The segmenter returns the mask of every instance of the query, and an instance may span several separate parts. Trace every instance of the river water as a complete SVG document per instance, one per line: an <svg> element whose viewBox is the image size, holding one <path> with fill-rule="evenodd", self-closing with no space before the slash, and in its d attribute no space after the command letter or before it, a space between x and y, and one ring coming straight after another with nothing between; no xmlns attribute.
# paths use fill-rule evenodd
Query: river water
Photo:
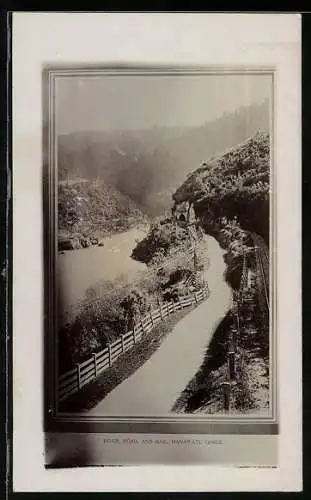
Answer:
<svg viewBox="0 0 311 500"><path fill-rule="evenodd" d="M105 246L99 247L90 247L85 249L71 250L58 255L57 272L59 298L61 296L61 309L65 310L76 304L86 298L86 293L89 288L104 280L113 280L122 274L128 276L134 275L139 271L145 269L145 264L138 262L131 258L131 254L138 241L142 240L146 236L146 232L141 229L134 228L130 230L108 237L103 240Z"/></svg>

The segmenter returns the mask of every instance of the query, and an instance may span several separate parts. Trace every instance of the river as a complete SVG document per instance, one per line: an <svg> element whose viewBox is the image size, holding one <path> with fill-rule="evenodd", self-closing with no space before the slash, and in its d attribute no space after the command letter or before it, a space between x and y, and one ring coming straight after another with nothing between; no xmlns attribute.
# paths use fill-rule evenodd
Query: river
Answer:
<svg viewBox="0 0 311 500"><path fill-rule="evenodd" d="M61 309L65 310L86 298L86 293L89 288L104 280L113 280L122 274L129 276L136 273L141 270L145 269L145 264L138 262L131 258L131 254L138 241L143 239L146 235L146 230L134 228L127 231L108 237L103 240L104 246L98 247L91 247L84 249L66 251L58 254L57 272L58 284L58 291L61 298Z"/></svg>

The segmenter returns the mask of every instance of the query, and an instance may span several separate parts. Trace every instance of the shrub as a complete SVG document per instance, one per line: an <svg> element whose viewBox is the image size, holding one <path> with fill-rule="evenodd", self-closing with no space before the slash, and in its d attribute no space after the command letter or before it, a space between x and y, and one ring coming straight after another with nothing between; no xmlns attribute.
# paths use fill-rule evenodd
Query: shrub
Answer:
<svg viewBox="0 0 311 500"><path fill-rule="evenodd" d="M164 258L169 255L171 249L178 246L183 245L189 246L189 236L187 230L181 227L173 220L167 220L160 223L153 224L146 238L139 242L132 252L132 257L137 260L149 264L154 260L155 264L159 262Z"/></svg>

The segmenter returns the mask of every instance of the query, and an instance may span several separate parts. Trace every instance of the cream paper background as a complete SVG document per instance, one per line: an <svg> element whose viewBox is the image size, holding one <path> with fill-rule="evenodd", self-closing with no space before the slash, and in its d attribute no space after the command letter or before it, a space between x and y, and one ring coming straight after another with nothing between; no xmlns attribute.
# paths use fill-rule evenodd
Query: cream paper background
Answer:
<svg viewBox="0 0 311 500"><path fill-rule="evenodd" d="M14 13L12 39L13 55L13 306L13 491L275 491L292 491L301 489L301 369L300 198L300 16L292 14L193 14ZM42 126L42 68L44 64L76 64L80 66L121 62L155 64L199 64L232 67L276 66L276 150L275 157L277 172L278 310L278 365L281 433L279 440L278 469L201 466L154 466L44 470L44 438L42 430L42 404L43 308L42 197L41 186L42 152L41 136Z"/></svg>

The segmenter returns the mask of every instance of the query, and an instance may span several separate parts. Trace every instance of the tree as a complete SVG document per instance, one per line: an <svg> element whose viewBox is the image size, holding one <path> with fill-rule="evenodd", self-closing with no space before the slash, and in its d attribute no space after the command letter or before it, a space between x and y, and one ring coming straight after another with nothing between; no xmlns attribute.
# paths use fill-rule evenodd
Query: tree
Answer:
<svg viewBox="0 0 311 500"><path fill-rule="evenodd" d="M146 306L146 301L143 295L139 291L133 290L121 301L120 305L123 310L124 317L127 330L129 330L133 328L136 320L141 314L145 312Z"/></svg>

